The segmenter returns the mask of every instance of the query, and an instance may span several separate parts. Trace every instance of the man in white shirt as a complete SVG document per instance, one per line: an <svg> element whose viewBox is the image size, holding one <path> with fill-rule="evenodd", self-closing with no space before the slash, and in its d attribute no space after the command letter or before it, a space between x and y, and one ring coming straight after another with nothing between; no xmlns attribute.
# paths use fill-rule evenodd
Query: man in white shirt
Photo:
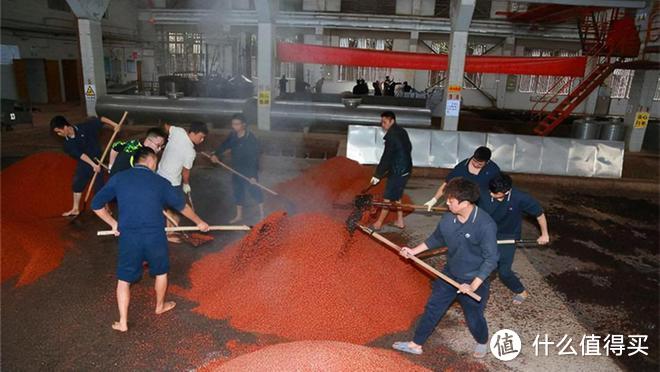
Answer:
<svg viewBox="0 0 660 372"><path fill-rule="evenodd" d="M208 129L205 123L199 122L193 122L187 132L182 128L167 124L165 126L165 131L169 133L167 146L165 148L158 169L157 173L168 180L174 187L178 188L185 194L190 194L191 190L190 185L190 171L196 157L195 145L201 144L205 139L208 133ZM169 235L167 240L177 243L181 241L175 235ZM178 216L174 215L173 218L178 221Z"/></svg>

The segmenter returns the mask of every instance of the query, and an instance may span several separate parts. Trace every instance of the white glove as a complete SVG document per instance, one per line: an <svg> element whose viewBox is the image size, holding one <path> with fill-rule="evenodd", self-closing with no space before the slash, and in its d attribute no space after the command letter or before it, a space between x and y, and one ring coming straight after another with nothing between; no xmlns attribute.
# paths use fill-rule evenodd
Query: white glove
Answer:
<svg viewBox="0 0 660 372"><path fill-rule="evenodd" d="M189 184L183 184L182 187L182 189L185 194L189 194L191 192L191 188Z"/></svg>
<svg viewBox="0 0 660 372"><path fill-rule="evenodd" d="M372 177L370 181L370 184L373 185L377 185L380 181L380 179L375 177Z"/></svg>
<svg viewBox="0 0 660 372"><path fill-rule="evenodd" d="M435 204L437 203L437 199L434 197L428 201L423 205L427 207L427 211L430 212Z"/></svg>

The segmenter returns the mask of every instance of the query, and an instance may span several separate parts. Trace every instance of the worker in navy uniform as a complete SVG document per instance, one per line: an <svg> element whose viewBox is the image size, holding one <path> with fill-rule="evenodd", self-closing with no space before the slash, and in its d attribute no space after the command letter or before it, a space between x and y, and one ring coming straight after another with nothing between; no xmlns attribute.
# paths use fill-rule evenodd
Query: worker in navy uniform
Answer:
<svg viewBox="0 0 660 372"><path fill-rule="evenodd" d="M183 195L172 186L169 181L155 173L158 161L157 156L151 148L141 147L134 155L134 168L123 171L112 177L93 199L92 206L95 213L112 228L115 236L119 236L119 250L116 274L118 280L116 292L120 319L111 326L114 330L127 332L128 309L130 300L130 286L142 277L144 260L148 263L150 276L155 276L156 303L155 314L161 314L174 308L176 304L171 301L166 302L165 297L168 281L169 264L168 249L163 212L165 208L175 209L194 222L201 231L208 231L208 225L185 202ZM119 221L115 220L103 206L116 198L119 210Z"/></svg>
<svg viewBox="0 0 660 372"><path fill-rule="evenodd" d="M395 114L390 111L386 111L381 114L381 126L386 133L383 139L385 144L385 148L371 181L372 186L378 184L383 177L387 176L388 180L383 197L385 202L400 202L406 185L411 174L412 168L412 157L411 159L412 146L408 134L405 129L397 124ZM389 209L383 208L377 220L372 226L375 231L380 230L389 212ZM393 226L403 229L405 225L403 218L403 211L397 210L397 220Z"/></svg>
<svg viewBox="0 0 660 372"><path fill-rule="evenodd" d="M422 316L416 328L413 340L408 342L397 342L392 345L394 349L414 354L423 353L422 345L426 342L449 307L457 297L463 310L468 329L477 343L473 353L474 357L481 358L486 355L488 347L488 328L484 313L489 295L489 275L497 267L498 255L496 236L497 227L492 218L475 204L479 197L479 188L474 182L460 177L451 180L446 186L447 205L451 214L445 214L430 237L424 242L414 248L403 247L400 253L407 258L430 249L447 246L447 261L442 272L460 284L459 290L440 278L434 281L432 291ZM466 295L472 292L482 297L479 302Z"/></svg>
<svg viewBox="0 0 660 372"><path fill-rule="evenodd" d="M72 209L62 214L65 217L79 215L79 205L82 193L94 174L100 172L100 166L96 160L101 157L101 148L99 142L100 132L104 124L112 127L115 131L119 131L119 126L110 120L104 117L99 118L94 117L83 123L75 125L71 125L64 116L54 116L50 122L50 129L57 135L64 138L64 151L72 157L77 160L77 164L72 183L73 199ZM93 188L96 193L104 184L104 180L102 176L97 176Z"/></svg>
<svg viewBox="0 0 660 372"><path fill-rule="evenodd" d="M236 204L236 216L228 223L232 224L243 220L243 213L246 202L246 196L249 194L252 199L257 202L260 214L260 219L264 219L263 195L260 189L254 184L258 182L259 162L261 152L259 142L254 134L248 130L245 117L241 114L234 114L231 121L232 131L228 137L217 149L212 157L212 161L217 162L224 153L231 152L231 167L238 172L249 178L249 182L233 173L232 178L233 197Z"/></svg>
<svg viewBox="0 0 660 372"><path fill-rule="evenodd" d="M429 212L443 195L447 182L456 177L462 177L470 180L474 182L479 186L481 195L486 197L489 193L488 185L491 179L499 174L500 170L497 164L491 160L491 151L488 147L482 146L476 149L472 157L465 159L456 165L451 172L447 175L445 180L440 186L433 197L424 204Z"/></svg>
<svg viewBox="0 0 660 372"><path fill-rule="evenodd" d="M540 227L541 234L537 240L537 244L544 245L549 243L549 237L547 221L543 210L539 202L528 194L512 186L512 180L510 176L504 174L499 174L489 182L490 194L481 198L479 204L493 219L496 223L498 228L497 235L498 240L517 240L521 239L522 222L524 214L535 216ZM512 268L516 248L515 244L498 244L500 257L498 265L499 278L514 293L513 304L520 304L528 297L528 293Z"/></svg>
<svg viewBox="0 0 660 372"><path fill-rule="evenodd" d="M127 141L118 141L114 142L111 148L109 163L110 173L111 177L124 170L129 169L134 165L134 158L133 156L138 149L144 146L151 148L157 155L164 146L166 141L166 135L163 130L157 127L148 129L144 140L142 141L135 139Z"/></svg>

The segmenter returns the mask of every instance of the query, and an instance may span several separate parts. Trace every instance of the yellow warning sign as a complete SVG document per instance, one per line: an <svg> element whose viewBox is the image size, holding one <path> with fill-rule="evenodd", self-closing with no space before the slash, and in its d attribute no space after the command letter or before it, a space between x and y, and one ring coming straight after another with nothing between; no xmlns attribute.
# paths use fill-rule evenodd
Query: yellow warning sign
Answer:
<svg viewBox="0 0 660 372"><path fill-rule="evenodd" d="M646 128L648 123L649 118L649 114L650 113L641 111L636 113L635 121L634 124L634 128Z"/></svg>
<svg viewBox="0 0 660 372"><path fill-rule="evenodd" d="M260 90L258 97L258 101L259 105L270 105L270 91L268 90L262 90L261 92Z"/></svg>
<svg viewBox="0 0 660 372"><path fill-rule="evenodd" d="M96 95L95 90L96 92L95 85L93 84L85 84L85 96L86 100L94 100L96 99Z"/></svg>
<svg viewBox="0 0 660 372"><path fill-rule="evenodd" d="M460 93L461 91L461 86L459 85L449 85L448 88L448 92L453 93Z"/></svg>

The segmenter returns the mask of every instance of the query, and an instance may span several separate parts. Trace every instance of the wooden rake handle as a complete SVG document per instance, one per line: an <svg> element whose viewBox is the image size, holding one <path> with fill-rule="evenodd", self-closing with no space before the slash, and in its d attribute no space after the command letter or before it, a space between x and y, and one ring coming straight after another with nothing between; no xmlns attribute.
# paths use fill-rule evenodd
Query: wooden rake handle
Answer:
<svg viewBox="0 0 660 372"><path fill-rule="evenodd" d="M118 125L115 129L109 141L106 146L102 155L98 162L102 165L111 147L113 142L120 130L129 112L125 111ZM91 194L92 189L99 172L95 172L93 176L87 189L86 195L84 200L85 206L88 201Z"/></svg>
<svg viewBox="0 0 660 372"><path fill-rule="evenodd" d="M411 256L410 259L418 265L425 269L429 272L437 276L458 289L460 286L460 284L446 275L440 272L422 260L415 256ZM389 240L378 233L362 225L357 224L361 230L371 236L385 244L398 252L400 252L402 248ZM481 301L481 297L475 293L471 292L465 293L472 298L477 301Z"/></svg>
<svg viewBox="0 0 660 372"><path fill-rule="evenodd" d="M214 163L218 164L226 169L232 173L249 182L252 183L251 179L235 170L224 163L218 160L213 160L212 155L209 154L204 152L201 152L201 154L208 158ZM254 185L273 195L277 196L279 194L278 193L272 190L265 186L264 186L257 182L254 182Z"/></svg>
<svg viewBox="0 0 660 372"><path fill-rule="evenodd" d="M217 225L215 226L209 226L209 231L247 231L251 230L251 227L246 225ZM167 227L163 230L166 232L172 232L195 231L201 231L197 226L179 226L177 227ZM106 236L113 235L112 230L105 230L101 231L97 231L97 236Z"/></svg>

